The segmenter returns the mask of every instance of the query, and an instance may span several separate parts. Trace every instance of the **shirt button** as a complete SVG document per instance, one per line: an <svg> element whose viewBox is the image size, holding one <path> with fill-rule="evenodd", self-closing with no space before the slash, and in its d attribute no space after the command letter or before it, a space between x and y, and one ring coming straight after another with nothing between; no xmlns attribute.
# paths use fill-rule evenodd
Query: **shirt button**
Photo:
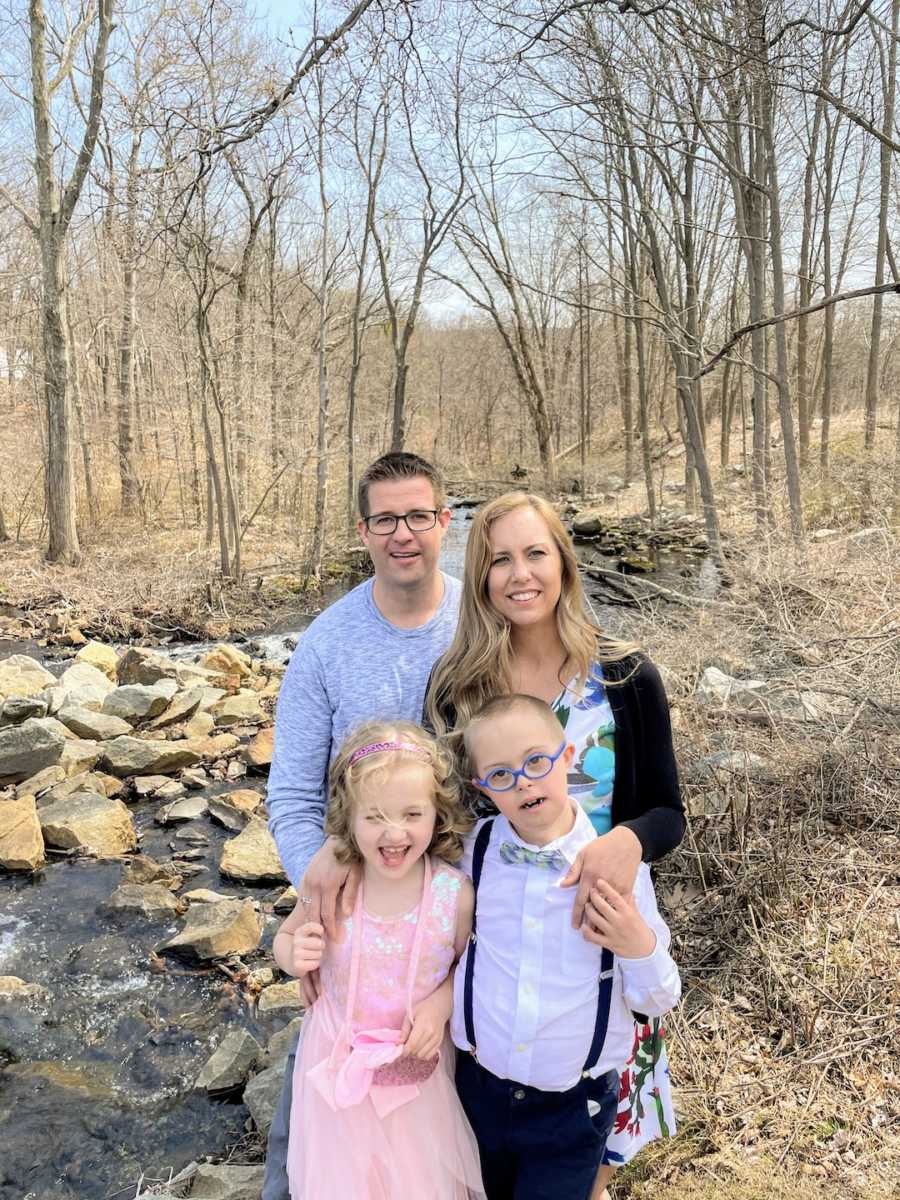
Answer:
<svg viewBox="0 0 900 1200"><path fill-rule="evenodd" d="M518 1101L524 1100L525 1096L525 1091L522 1089L516 1089L513 1093L513 1098Z"/></svg>
<svg viewBox="0 0 900 1200"><path fill-rule="evenodd" d="M527 1049L526 1044L519 1043L515 1047L516 1052L520 1053L524 1053Z"/></svg>

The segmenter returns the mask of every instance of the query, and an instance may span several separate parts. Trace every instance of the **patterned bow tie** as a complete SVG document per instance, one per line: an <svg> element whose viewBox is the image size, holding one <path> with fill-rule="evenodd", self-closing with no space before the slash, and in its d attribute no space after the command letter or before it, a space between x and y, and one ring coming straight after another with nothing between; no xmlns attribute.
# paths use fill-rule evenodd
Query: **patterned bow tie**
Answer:
<svg viewBox="0 0 900 1200"><path fill-rule="evenodd" d="M500 845L499 851L501 859L505 864L516 865L526 864L549 870L561 870L567 867L568 863L561 851L532 850L522 845L508 841L504 841Z"/></svg>

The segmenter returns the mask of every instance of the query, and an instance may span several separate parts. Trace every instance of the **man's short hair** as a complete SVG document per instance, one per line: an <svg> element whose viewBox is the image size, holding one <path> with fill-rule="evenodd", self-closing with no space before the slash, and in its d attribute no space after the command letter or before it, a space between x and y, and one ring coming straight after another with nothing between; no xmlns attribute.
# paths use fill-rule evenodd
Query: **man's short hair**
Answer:
<svg viewBox="0 0 900 1200"><path fill-rule="evenodd" d="M358 504L360 516L364 518L369 516L368 493L371 485L380 482L414 478L420 476L431 482L436 507L443 508L446 502L446 494L443 479L438 469L426 460L415 454L403 451L392 451L377 459L365 469L358 483Z"/></svg>

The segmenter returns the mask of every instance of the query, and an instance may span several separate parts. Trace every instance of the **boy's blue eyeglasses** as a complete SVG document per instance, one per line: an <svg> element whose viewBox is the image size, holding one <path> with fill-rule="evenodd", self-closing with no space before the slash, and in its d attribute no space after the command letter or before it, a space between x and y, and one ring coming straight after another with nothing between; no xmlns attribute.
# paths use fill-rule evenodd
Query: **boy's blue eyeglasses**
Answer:
<svg viewBox="0 0 900 1200"><path fill-rule="evenodd" d="M536 753L528 756L518 771L508 767L498 767L489 772L485 779L474 779L476 784L496 792L505 792L515 787L520 777L536 780L546 777L566 748L567 743L565 739L554 754Z"/></svg>

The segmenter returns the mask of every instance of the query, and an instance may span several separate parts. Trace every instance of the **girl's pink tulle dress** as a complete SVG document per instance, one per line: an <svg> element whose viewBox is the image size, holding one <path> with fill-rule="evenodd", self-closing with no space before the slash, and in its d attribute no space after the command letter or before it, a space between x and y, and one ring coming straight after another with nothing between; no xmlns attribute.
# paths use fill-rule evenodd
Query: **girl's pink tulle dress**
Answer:
<svg viewBox="0 0 900 1200"><path fill-rule="evenodd" d="M446 1036L436 1068L425 1080L417 1060L400 1058L399 1038L405 1015L444 981L453 963L458 904L462 875L446 864L426 859L422 900L412 911L382 920L365 912L361 887L354 912L345 922L342 940L328 943L320 968L321 994L304 1021L294 1072L288 1160L291 1200L483 1200L477 1143L464 1115L453 1083L454 1049Z"/></svg>

